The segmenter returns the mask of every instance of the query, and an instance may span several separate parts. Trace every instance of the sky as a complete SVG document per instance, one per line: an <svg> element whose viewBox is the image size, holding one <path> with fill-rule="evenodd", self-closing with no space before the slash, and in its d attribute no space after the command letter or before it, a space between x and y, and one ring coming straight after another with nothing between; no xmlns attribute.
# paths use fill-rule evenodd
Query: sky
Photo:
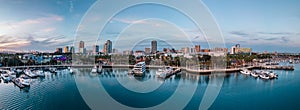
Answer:
<svg viewBox="0 0 300 110"><path fill-rule="evenodd" d="M102 31L95 27L85 27L80 23L88 22L97 25L97 21L103 21L102 17L117 5L113 2L109 3L107 10L94 13L94 18L87 18L87 13L92 13L91 9L97 1L93 0L0 0L0 50L25 51L36 50L53 52L56 48L78 44L73 40L78 36L88 39L91 36L98 36L96 43L101 49L105 41L109 39L113 41L113 47L122 50L139 47L141 48L150 47L150 40L157 40L163 42L168 42L172 46L178 49L186 46L190 47L200 44L202 48L209 48L208 40L210 36L205 36L206 32L198 28L190 18L174 8L155 4L143 4L130 7L120 11L114 15L104 27ZM260 52L266 51L273 52L300 52L300 0L202 0L203 3L211 13L219 27L224 39L225 47L229 48L236 44L241 44L241 47L250 47L253 51ZM95 44L95 40L91 39L86 42L86 48L91 49L91 45ZM200 10L194 10L195 13Z"/></svg>

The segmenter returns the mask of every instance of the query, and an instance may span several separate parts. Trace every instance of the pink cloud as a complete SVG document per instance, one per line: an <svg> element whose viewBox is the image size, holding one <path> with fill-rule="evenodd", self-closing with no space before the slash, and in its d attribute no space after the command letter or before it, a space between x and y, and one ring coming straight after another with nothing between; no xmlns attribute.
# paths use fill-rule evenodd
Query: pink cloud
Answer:
<svg viewBox="0 0 300 110"><path fill-rule="evenodd" d="M51 32L56 30L56 28L52 27L44 29L40 30L43 32Z"/></svg>

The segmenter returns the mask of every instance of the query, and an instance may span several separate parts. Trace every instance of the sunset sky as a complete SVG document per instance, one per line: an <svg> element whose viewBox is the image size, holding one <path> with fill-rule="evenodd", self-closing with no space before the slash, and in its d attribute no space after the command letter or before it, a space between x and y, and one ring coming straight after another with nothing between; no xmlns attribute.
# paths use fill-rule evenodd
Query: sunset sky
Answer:
<svg viewBox="0 0 300 110"><path fill-rule="evenodd" d="M226 46L228 48L238 43L243 47L251 47L255 51L261 52L266 50L271 52L275 51L282 52L300 52L300 0L246 0L202 0L214 17L220 28L224 38ZM73 45L74 37L81 21L88 9L97 1L93 0L0 0L0 49L22 51L36 50L41 51L55 51L55 48L69 45ZM164 33L154 36L149 36L159 38L163 36L170 36L170 39L181 39L180 33L176 34L177 30L172 28L176 27L185 32L190 40L195 44L200 44L204 48L209 48L203 35L203 32L199 32L191 21L176 10L165 7L153 5L141 5L121 11L109 22L103 32L99 36L100 39L98 44L102 47L104 41L108 39L115 39L127 25L134 25L126 32L132 35L127 39L134 39L144 36L137 33L151 33L149 32ZM153 16L159 20L145 20L141 21L138 19L146 19ZM122 46L125 50L127 44L132 42L122 42ZM116 4L112 1L111 8ZM96 13L101 18L102 13ZM155 30L156 26L162 29ZM87 32L84 36L90 36ZM144 44L140 44L147 46L151 44ZM175 25L170 25L171 22Z"/></svg>

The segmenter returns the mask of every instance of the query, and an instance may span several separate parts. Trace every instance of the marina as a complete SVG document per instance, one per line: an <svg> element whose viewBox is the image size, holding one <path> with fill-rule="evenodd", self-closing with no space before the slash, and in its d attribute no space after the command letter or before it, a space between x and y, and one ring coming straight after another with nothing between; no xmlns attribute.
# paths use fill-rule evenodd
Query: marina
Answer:
<svg viewBox="0 0 300 110"><path fill-rule="evenodd" d="M156 73L159 69L148 69L145 73L144 77L135 77L131 79L131 75L128 75L128 69L116 68L103 68L102 74L90 75L91 68L81 68L75 69L76 73L71 74L68 68L58 70L56 74L48 72L45 72L45 77L30 78L30 86L19 85L21 84L17 81L5 83L1 78L0 89L1 87L0 98L0 102L1 104L0 109L11 109L15 108L24 109L29 108L34 109L74 109L79 107L83 109L89 109L89 108L81 97L77 89L74 77L79 77L91 79L99 78L99 79L109 92L121 103L135 107L144 105L144 103L132 103L134 100L146 100L154 102L157 100L161 100L165 97L171 95L167 91L176 89L176 86L180 80L185 80L184 84L191 86L197 84L199 86L193 97L202 98L204 91L213 75L206 74L202 75L191 73L184 71L179 72L180 74L173 75L166 79L162 80L162 78L158 77ZM272 71L278 75L278 79L268 80L261 78L256 78L249 75L245 75L239 72L225 73L223 86L219 95L215 102L211 107L211 109L219 109L224 108L229 109L233 109L233 106L228 106L231 104L238 104L238 106L234 106L234 108L241 109L258 109L267 108L262 106L265 104L270 104L279 103L283 101L289 102L288 106L285 104L278 104L273 107L269 106L268 109L277 108L281 108L288 109L297 107L295 104L297 98L300 98L300 96L292 94L278 95L279 94L283 94L279 91L292 92L300 92L298 84L300 81L299 69L295 69L295 71L277 70ZM157 99L143 97L142 99L138 97L134 98L137 94L124 92L127 96L132 96L131 98L125 97L121 94L114 93L113 91L125 91L119 87L122 85L114 85L118 82L117 79L124 79L132 80L136 79L142 81L152 80L158 82L164 81L160 89L156 91L159 94L165 94ZM193 98L186 108L197 108L197 103L200 104L199 100ZM55 105L60 103L64 104L60 106L52 106L49 108L49 105ZM257 103L250 105L245 103L249 103L252 101L256 101ZM240 101L230 101L241 98L243 99ZM12 101L17 101L20 103L12 103ZM154 97L152 94L148 97ZM249 96L248 93L254 94ZM272 103L268 101L272 99ZM32 101L37 103L29 103ZM252 70L255 71L262 71L260 70ZM25 99L28 101L21 101ZM288 98L292 96L293 98ZM243 91L247 90L247 92ZM11 100L13 96L13 100Z"/></svg>

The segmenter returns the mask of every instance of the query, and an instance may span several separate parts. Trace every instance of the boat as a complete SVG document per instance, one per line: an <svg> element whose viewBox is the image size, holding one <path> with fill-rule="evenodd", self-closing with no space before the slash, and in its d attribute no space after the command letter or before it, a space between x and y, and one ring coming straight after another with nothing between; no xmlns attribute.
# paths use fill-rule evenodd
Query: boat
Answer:
<svg viewBox="0 0 300 110"><path fill-rule="evenodd" d="M19 78L14 78L16 79L12 79L12 82L17 86L21 88L22 88L26 87L21 83L21 79Z"/></svg>
<svg viewBox="0 0 300 110"><path fill-rule="evenodd" d="M44 77L45 75L44 71L42 70L34 70L33 73L34 73L38 76L40 77Z"/></svg>
<svg viewBox="0 0 300 110"><path fill-rule="evenodd" d="M66 69L71 73L73 74L74 72L73 68L69 67Z"/></svg>
<svg viewBox="0 0 300 110"><path fill-rule="evenodd" d="M266 74L268 74L270 80L271 79L278 78L278 74L277 74L272 71L267 71Z"/></svg>
<svg viewBox="0 0 300 110"><path fill-rule="evenodd" d="M22 75L18 78L15 79L18 80L19 80L22 85L26 86L30 86L31 79L27 76L23 75Z"/></svg>
<svg viewBox="0 0 300 110"><path fill-rule="evenodd" d="M171 74L173 73L173 68L169 66L166 67L158 69L158 71L156 71L156 75L161 78L165 78Z"/></svg>
<svg viewBox="0 0 300 110"><path fill-rule="evenodd" d="M97 70L99 72L97 73L101 73L103 69L102 66L99 66Z"/></svg>
<svg viewBox="0 0 300 110"><path fill-rule="evenodd" d="M135 76L143 76L146 70L146 66L145 62L140 62L136 64L135 64L132 70L128 72L130 73L128 74L133 74Z"/></svg>
<svg viewBox="0 0 300 110"><path fill-rule="evenodd" d="M91 71L91 73L101 73L102 71L102 67L98 66L94 66Z"/></svg>
<svg viewBox="0 0 300 110"><path fill-rule="evenodd" d="M17 77L17 73L13 71L8 71L9 76L12 80L13 79Z"/></svg>
<svg viewBox="0 0 300 110"><path fill-rule="evenodd" d="M26 75L32 78L39 76L38 75L34 73L29 69L26 69L25 71L25 75Z"/></svg>
<svg viewBox="0 0 300 110"><path fill-rule="evenodd" d="M48 69L50 70L49 71L52 73L57 73L57 71L58 73L57 68L52 67Z"/></svg>
<svg viewBox="0 0 300 110"><path fill-rule="evenodd" d="M94 66L91 71L91 73L98 73L98 70L96 66Z"/></svg>
<svg viewBox="0 0 300 110"><path fill-rule="evenodd" d="M5 71L3 73L2 71L1 77L4 81L8 82L11 81L11 78L10 78L8 73Z"/></svg>
<svg viewBox="0 0 300 110"><path fill-rule="evenodd" d="M16 69L16 73L19 74L23 72L23 70L21 69Z"/></svg>
<svg viewBox="0 0 300 110"><path fill-rule="evenodd" d="M255 72L251 72L251 76L255 77L255 78L259 76L258 72L254 71Z"/></svg>
<svg viewBox="0 0 300 110"><path fill-rule="evenodd" d="M258 76L263 79L269 79L269 75L263 72L264 73L262 73Z"/></svg>
<svg viewBox="0 0 300 110"><path fill-rule="evenodd" d="M246 74L247 75L251 74L251 71L246 69L242 69L244 70L240 71L242 74Z"/></svg>

